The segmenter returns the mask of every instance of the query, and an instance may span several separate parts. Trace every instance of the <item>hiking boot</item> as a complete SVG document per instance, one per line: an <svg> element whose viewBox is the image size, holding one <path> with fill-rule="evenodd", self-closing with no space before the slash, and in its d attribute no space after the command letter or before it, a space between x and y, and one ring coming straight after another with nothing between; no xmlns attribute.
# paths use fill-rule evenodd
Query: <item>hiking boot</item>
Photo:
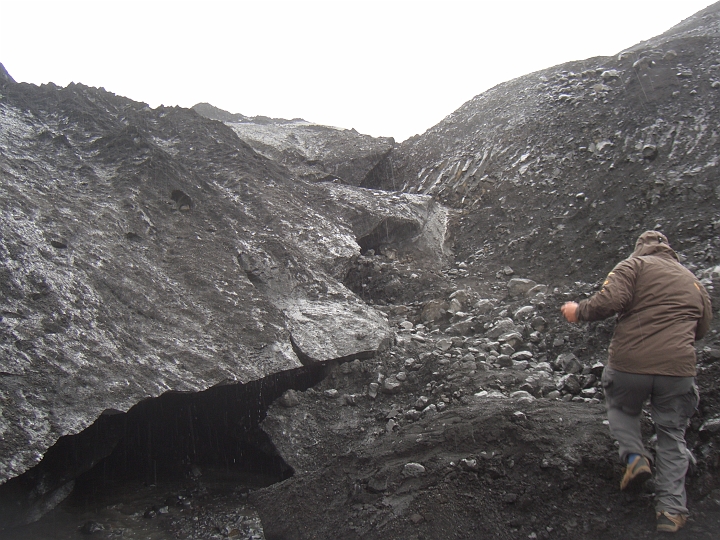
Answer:
<svg viewBox="0 0 720 540"><path fill-rule="evenodd" d="M676 532L685 525L688 516L681 514L674 514L666 511L657 512L657 526L656 530L659 532L668 532L672 533Z"/></svg>
<svg viewBox="0 0 720 540"><path fill-rule="evenodd" d="M624 491L628 489L636 489L642 486L646 480L650 479L652 475L649 461L645 456L640 456L633 461L634 462L628 464L624 475L621 482L620 489Z"/></svg>

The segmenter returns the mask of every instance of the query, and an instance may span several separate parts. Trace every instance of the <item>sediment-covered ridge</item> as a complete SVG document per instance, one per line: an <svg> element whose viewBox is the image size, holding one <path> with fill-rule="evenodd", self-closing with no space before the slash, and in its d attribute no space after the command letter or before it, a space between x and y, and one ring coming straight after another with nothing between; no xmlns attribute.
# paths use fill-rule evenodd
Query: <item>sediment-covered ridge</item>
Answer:
<svg viewBox="0 0 720 540"><path fill-rule="evenodd" d="M324 183L312 184L296 178L285 167L258 154L226 126L183 108L151 108L100 89L73 84L65 88L15 83L3 68L0 83L0 288L0 398L3 404L0 419L0 484L36 464L59 437L81 431L108 409L125 411L143 399L172 391L198 391L225 382L247 382L308 363L373 354L393 337L385 318L341 284L361 250L358 240L388 222L388 239L396 227L424 258L443 254L444 232L423 230L424 223L441 210L428 196L404 196L391 202L366 190ZM431 219L444 227L446 218Z"/></svg>
<svg viewBox="0 0 720 540"><path fill-rule="evenodd" d="M662 229L679 249L689 252L689 262L701 270L713 264L708 258L720 230L718 167L720 152L716 127L720 121L720 37L718 30L720 9L716 3L662 34L610 57L599 57L563 64L517 78L479 94L423 134L403 142L394 153L395 182L407 192L431 194L460 212L453 230L458 258L470 265L472 272L493 274L507 264L542 281L568 276L569 280L601 279L617 258L625 255L643 229Z"/></svg>

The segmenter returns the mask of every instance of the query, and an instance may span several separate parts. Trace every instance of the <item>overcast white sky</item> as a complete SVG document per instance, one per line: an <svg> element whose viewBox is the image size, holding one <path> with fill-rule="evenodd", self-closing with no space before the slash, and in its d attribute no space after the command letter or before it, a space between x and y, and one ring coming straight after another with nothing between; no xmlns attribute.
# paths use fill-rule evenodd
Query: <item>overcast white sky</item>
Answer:
<svg viewBox="0 0 720 540"><path fill-rule="evenodd" d="M428 129L476 95L504 81L560 63L597 56L609 56L659 34L712 3L708 0L470 0L201 1L119 0L67 1L0 0L0 60L15 80L40 84L48 81L64 86L73 81L100 87L155 107L161 104L189 107L204 101L231 112L308 120L401 140Z"/></svg>

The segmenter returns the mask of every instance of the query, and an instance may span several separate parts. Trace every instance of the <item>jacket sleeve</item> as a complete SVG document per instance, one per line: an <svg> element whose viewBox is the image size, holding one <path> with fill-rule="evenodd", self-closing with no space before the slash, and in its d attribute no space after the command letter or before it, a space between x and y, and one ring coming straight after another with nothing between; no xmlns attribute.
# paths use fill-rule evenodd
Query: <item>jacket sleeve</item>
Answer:
<svg viewBox="0 0 720 540"><path fill-rule="evenodd" d="M708 332L712 318L712 307L709 295L703 285L698 283L697 285L701 293L703 301L703 316L698 321L695 333L695 338L696 340L700 339Z"/></svg>
<svg viewBox="0 0 720 540"><path fill-rule="evenodd" d="M600 291L588 299L580 302L577 311L578 321L594 321L604 319L613 315L627 310L632 304L637 273L636 261L626 259L618 264L607 276Z"/></svg>

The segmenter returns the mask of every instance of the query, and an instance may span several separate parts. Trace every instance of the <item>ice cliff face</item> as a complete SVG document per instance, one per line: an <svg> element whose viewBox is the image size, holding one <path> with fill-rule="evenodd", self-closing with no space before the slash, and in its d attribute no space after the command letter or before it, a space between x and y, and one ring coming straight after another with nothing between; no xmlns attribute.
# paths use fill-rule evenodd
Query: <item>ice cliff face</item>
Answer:
<svg viewBox="0 0 720 540"><path fill-rule="evenodd" d="M286 166L296 177L310 181L330 181L370 188L383 184L393 185L393 173L390 155L394 145L393 138L377 138L360 134L353 129L344 129L314 124L300 119L292 120L272 119L264 117L250 118L220 110L208 104L198 104L192 108L201 115L224 122L236 132L238 136L260 154Z"/></svg>
<svg viewBox="0 0 720 540"><path fill-rule="evenodd" d="M423 232L421 223L438 210L428 196L408 196L391 202L363 189L302 181L282 165L258 154L227 126L181 108L151 108L101 90L73 84L65 88L16 84L3 69L0 85L0 290L0 455L0 482L31 468L61 436L81 432L106 410L124 411L141 400L171 391L195 392L222 383L252 381L308 363L370 355L393 338L384 318L341 284L361 248L357 240L387 220L409 226L418 250L436 259L443 252L444 232Z"/></svg>

